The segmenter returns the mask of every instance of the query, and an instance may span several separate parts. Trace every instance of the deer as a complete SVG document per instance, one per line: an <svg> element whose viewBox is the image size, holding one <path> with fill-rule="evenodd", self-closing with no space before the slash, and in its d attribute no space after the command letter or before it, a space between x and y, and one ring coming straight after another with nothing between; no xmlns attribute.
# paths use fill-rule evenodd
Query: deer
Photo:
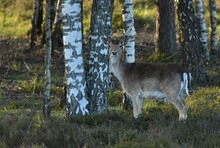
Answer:
<svg viewBox="0 0 220 148"><path fill-rule="evenodd" d="M161 100L173 104L179 113L179 121L187 120L187 107L185 101L186 94L189 96L189 85L191 81L192 77L190 72L182 67L180 64L164 63L128 63L124 61L123 54L123 45L129 40L122 36L120 40L115 40L110 37L102 38L102 41L109 46L109 52L110 56L109 61L109 65L113 73L120 83L124 92L126 92L131 99L133 108L133 115L136 120L141 113L143 101L146 98L151 98L157 100Z"/></svg>

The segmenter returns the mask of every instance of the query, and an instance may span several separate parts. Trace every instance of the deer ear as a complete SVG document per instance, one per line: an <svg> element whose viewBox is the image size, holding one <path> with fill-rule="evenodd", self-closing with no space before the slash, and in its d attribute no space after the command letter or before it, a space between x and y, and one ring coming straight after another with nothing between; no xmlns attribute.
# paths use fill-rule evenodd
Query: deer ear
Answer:
<svg viewBox="0 0 220 148"><path fill-rule="evenodd" d="M127 43L129 39L130 38L126 36L122 36L120 40L120 44L122 44L122 45Z"/></svg>
<svg viewBox="0 0 220 148"><path fill-rule="evenodd" d="M106 44L110 44L112 40L111 37L102 37L102 41Z"/></svg>
<svg viewBox="0 0 220 148"><path fill-rule="evenodd" d="M127 43L129 39L129 37L125 36L124 39L124 44L128 44Z"/></svg>

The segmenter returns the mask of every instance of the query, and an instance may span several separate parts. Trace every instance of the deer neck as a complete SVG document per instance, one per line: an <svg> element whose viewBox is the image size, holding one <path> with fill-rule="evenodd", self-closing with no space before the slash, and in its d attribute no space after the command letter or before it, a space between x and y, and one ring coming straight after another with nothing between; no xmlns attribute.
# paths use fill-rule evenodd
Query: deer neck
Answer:
<svg viewBox="0 0 220 148"><path fill-rule="evenodd" d="M123 74L124 76L125 65L125 61L121 58L114 58L116 59L111 59L110 63L111 65L112 70L117 79L121 82L122 82Z"/></svg>

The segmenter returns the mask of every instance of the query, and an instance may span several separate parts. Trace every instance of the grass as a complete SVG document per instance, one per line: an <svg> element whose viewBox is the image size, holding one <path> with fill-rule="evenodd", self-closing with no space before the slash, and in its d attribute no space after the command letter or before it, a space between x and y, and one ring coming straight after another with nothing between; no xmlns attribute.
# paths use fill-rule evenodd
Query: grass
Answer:
<svg viewBox="0 0 220 148"><path fill-rule="evenodd" d="M0 10L0 37L12 37L18 36L16 37L22 36L26 36L27 32L31 29L31 20L33 12L32 10L33 6L33 1L25 1L21 3L19 0L14 0L16 1L11 0L3 1L5 0L0 0L1 7ZM13 2L13 6L12 4Z"/></svg>
<svg viewBox="0 0 220 148"><path fill-rule="evenodd" d="M187 103L189 106L189 116L186 122L178 122L178 114L172 105L151 101L146 101L144 106L143 113L139 119L135 120L132 116L131 112L124 111L118 108L111 108L107 115L99 115L80 117L74 117L68 120L65 116L65 111L53 111L51 119L45 119L42 114L42 112L33 108L19 109L8 109L0 110L0 145L7 147L60 147L121 147L175 147L220 147L220 142L219 138L220 134L220 129L219 125L220 119L219 113L220 109L220 96L219 94L220 90L217 86L212 88L202 88L194 93L191 98L187 98Z"/></svg>

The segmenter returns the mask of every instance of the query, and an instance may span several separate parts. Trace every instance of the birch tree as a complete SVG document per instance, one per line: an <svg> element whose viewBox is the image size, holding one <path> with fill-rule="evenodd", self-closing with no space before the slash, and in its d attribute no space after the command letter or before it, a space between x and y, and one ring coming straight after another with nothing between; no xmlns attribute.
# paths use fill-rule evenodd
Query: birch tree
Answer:
<svg viewBox="0 0 220 148"><path fill-rule="evenodd" d="M130 63L134 63L135 61L135 32L134 21L133 4L133 0L124 0L123 3L123 12L122 12L124 27L124 35L128 40L124 47L125 51L125 58L126 62ZM126 93L124 93L123 104L123 108L126 109L127 109L132 107L132 103L129 97Z"/></svg>
<svg viewBox="0 0 220 148"><path fill-rule="evenodd" d="M88 99L86 95L86 87L84 69L83 57L82 52L83 48L82 47L83 43L82 24L82 0L74 0L76 1L68 0L62 0L61 5L62 5L62 9L63 21L62 19L63 26L63 30L64 52L65 65L66 85L66 93L67 97L66 106L67 116L69 117L75 115L84 115L89 114L88 103L89 103Z"/></svg>
<svg viewBox="0 0 220 148"><path fill-rule="evenodd" d="M192 73L194 80L197 84L203 84L205 83L207 78L206 75L204 63L206 59L205 51L201 48L201 42L199 41L198 30L198 25L197 23L192 0L179 0L177 4L178 10L177 8L178 13L178 17L180 28L180 40L182 48L182 53L183 65L190 69Z"/></svg>
<svg viewBox="0 0 220 148"><path fill-rule="evenodd" d="M51 65L51 50L52 46L51 37L51 33L50 16L50 0L46 0L46 21L45 25L46 39L46 70L45 78L46 82L45 81L44 98L44 103L43 110L45 117L50 117L51 110L50 97L51 80L51 73L50 69Z"/></svg>
<svg viewBox="0 0 220 148"><path fill-rule="evenodd" d="M217 26L216 13L216 9L215 0L209 0L210 14L211 29L210 42L210 50L213 55L217 54L218 56L219 54L218 41L217 30Z"/></svg>
<svg viewBox="0 0 220 148"><path fill-rule="evenodd" d="M93 2L91 20L90 36L89 43L90 48L89 69L89 97L91 100L91 112L94 114L106 113L107 111L108 86L109 80L109 67L108 65L109 61L109 57L108 46L102 42L102 38L107 36L111 36L112 12L113 14L114 1L112 0L93 0Z"/></svg>
<svg viewBox="0 0 220 148"><path fill-rule="evenodd" d="M196 0L196 15L199 22L199 38L203 49L201 50L204 50L206 54L206 60L210 61L208 60L210 60L210 56L208 46L208 34L207 27L204 16L204 9L203 0Z"/></svg>
<svg viewBox="0 0 220 148"><path fill-rule="evenodd" d="M156 29L156 45L155 52L165 53L166 54L170 55L175 53L176 51L176 39L175 20L175 15L174 4L174 0L158 0L157 3L157 13L156 18L157 16Z"/></svg>
<svg viewBox="0 0 220 148"><path fill-rule="evenodd" d="M134 63L135 61L135 31L134 22L133 5L133 0L124 0L123 7L123 14L124 30L124 34L125 36L128 40L126 44L125 45L125 58L126 62L130 63Z"/></svg>

